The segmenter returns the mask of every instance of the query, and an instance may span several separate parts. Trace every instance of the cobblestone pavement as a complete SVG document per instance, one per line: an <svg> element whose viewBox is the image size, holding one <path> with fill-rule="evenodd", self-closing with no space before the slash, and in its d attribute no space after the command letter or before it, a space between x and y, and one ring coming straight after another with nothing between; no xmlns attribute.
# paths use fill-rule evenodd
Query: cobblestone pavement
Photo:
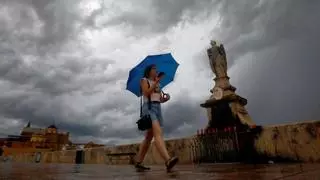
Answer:
<svg viewBox="0 0 320 180"><path fill-rule="evenodd" d="M22 180L26 179L35 180L85 180L90 179L94 180L98 179L133 180L159 180L172 179L195 180L205 180L209 179L224 180L257 180L261 179L266 180L280 179L285 180L305 180L320 180L320 164L281 164L259 165L227 164L193 165L178 165L175 172L167 173L166 172L163 166L152 166L152 170L148 172L138 173L130 166L119 166L97 165L84 165L62 164L28 164L6 163L0 163L0 180Z"/></svg>

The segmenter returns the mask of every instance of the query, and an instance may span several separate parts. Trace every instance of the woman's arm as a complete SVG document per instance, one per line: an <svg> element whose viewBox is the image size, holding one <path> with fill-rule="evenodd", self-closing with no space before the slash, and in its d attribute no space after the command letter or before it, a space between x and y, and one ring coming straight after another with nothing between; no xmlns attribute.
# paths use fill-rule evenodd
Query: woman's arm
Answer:
<svg viewBox="0 0 320 180"><path fill-rule="evenodd" d="M146 79L142 79L141 82L140 86L141 86L142 91L143 95L148 96L152 95L151 94L154 90L157 84L158 83L154 83L151 87L150 85Z"/></svg>

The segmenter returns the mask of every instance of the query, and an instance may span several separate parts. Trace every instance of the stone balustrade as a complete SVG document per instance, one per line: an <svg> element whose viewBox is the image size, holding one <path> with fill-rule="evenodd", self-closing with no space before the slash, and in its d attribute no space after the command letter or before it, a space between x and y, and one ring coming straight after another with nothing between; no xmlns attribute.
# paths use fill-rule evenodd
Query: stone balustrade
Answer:
<svg viewBox="0 0 320 180"><path fill-rule="evenodd" d="M269 159L277 159L281 158L290 160L294 160L306 162L320 162L320 121L314 121L310 122L307 122L264 127L262 130L253 141L253 146L259 157L260 156ZM136 152L138 151L139 144L131 144L127 145L123 145L111 147L101 147L84 149L84 164L129 164L129 159L112 160L112 163L106 156L107 153ZM171 155L177 155L180 159L180 163L185 164L193 162L192 150L192 146L196 140L198 136L191 136L191 137L166 141L167 147ZM45 152L41 152L41 163L75 163L76 154L76 150L65 150L67 151ZM145 160L145 164L162 164L163 162L154 145L152 143ZM19 153L11 155L13 161L20 162L35 162L35 153L29 152L27 153Z"/></svg>

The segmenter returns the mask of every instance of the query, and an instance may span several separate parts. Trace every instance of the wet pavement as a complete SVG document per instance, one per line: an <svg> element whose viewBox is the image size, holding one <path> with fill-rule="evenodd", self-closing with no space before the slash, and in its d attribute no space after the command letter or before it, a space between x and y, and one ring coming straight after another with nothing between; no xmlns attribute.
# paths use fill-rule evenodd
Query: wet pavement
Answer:
<svg viewBox="0 0 320 180"><path fill-rule="evenodd" d="M0 163L0 180L52 180L81 180L94 179L135 180L159 180L172 179L195 180L205 180L209 179L218 180L260 180L274 180L278 179L287 180L302 180L306 179L311 180L320 180L320 164L278 164L256 165L232 164L226 164L190 165L179 165L174 169L177 171L167 174L163 166L152 166L152 170L148 172L139 173L134 170L132 166L123 166L93 165L53 164L26 164L8 163Z"/></svg>

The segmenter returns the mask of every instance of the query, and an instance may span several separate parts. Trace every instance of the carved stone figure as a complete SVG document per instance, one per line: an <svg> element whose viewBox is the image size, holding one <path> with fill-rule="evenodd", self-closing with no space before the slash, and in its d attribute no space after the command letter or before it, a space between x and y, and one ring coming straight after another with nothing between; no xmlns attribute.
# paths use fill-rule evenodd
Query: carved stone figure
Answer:
<svg viewBox="0 0 320 180"><path fill-rule="evenodd" d="M223 44L218 45L216 42L217 41L211 41L211 48L208 49L207 52L211 69L217 78L222 78L227 77L227 60L225 50Z"/></svg>
<svg viewBox="0 0 320 180"><path fill-rule="evenodd" d="M218 45L216 41L211 41L211 46L208 50L207 48L207 52L209 59L209 63L212 71L215 75L214 79L215 83L214 87L209 91L215 95L215 98L220 96L213 92L219 92L221 95L221 91L223 91L222 96L230 95L230 94L236 90L236 88L231 85L229 81L229 78L227 72L227 61L225 49L223 45L224 44L219 44Z"/></svg>

